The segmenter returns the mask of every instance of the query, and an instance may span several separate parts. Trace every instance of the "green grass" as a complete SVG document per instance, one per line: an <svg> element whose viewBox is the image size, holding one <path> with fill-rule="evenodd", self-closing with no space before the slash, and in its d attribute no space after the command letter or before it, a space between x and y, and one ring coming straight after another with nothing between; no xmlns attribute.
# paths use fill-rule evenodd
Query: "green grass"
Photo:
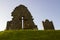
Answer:
<svg viewBox="0 0 60 40"><path fill-rule="evenodd" d="M60 30L55 30L57 31L50 30L46 31L45 29L45 31L39 30L40 31L34 30L18 30L20 31L16 30L15 31L9 30L11 31L6 31L0 32L0 40L60 40Z"/></svg>

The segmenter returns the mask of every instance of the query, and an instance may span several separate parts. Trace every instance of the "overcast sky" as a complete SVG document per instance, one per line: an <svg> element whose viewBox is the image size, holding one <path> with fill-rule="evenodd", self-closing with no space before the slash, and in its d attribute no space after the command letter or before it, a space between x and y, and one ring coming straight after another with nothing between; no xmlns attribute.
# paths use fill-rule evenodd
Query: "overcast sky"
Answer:
<svg viewBox="0 0 60 40"><path fill-rule="evenodd" d="M1 31L6 29L7 21L10 21L12 17L11 18L11 13L14 9L15 7L21 4L25 5L31 13L34 19L34 23L38 26L38 29L43 30L42 20L43 21L45 21L45 19L50 19L48 20L53 21L54 26L56 30L59 30L60 28L60 0L0 0L0 31Z"/></svg>

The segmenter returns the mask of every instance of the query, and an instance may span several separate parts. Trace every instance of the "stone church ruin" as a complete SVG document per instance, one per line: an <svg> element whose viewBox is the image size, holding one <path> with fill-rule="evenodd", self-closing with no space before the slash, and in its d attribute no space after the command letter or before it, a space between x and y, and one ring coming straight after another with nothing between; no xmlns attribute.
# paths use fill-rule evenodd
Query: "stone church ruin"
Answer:
<svg viewBox="0 0 60 40"><path fill-rule="evenodd" d="M12 11L11 16L13 17L12 20L7 22L7 25L6 30L15 30L26 29L30 29L37 30L38 29L36 24L35 26L35 23L33 21L33 17L29 11L28 8L23 5L20 5L18 6ZM47 19L44 21L42 21L44 29L45 30L55 30L54 26L52 21L50 21Z"/></svg>
<svg viewBox="0 0 60 40"><path fill-rule="evenodd" d="M27 8L27 7L24 6L24 5L20 5L18 6L14 9L12 13L12 18L13 16L12 20L7 22L7 25L6 30L14 30L27 29L37 29L37 25L35 25L34 21L33 23L33 18L31 14Z"/></svg>

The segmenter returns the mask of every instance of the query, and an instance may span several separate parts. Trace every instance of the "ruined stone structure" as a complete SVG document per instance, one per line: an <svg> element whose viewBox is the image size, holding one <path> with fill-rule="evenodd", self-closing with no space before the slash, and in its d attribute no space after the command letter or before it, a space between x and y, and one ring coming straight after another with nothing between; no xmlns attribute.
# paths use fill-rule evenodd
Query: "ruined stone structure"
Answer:
<svg viewBox="0 0 60 40"><path fill-rule="evenodd" d="M44 29L45 30L54 30L54 26L52 21L49 21L47 18L44 23L44 21L42 21Z"/></svg>
<svg viewBox="0 0 60 40"><path fill-rule="evenodd" d="M14 9L12 13L12 18L13 16L12 20L7 22L7 25L6 30L14 30L27 29L37 29L37 26L34 24L33 19L31 14L28 10L27 7L24 6L24 5L20 5L18 6Z"/></svg>

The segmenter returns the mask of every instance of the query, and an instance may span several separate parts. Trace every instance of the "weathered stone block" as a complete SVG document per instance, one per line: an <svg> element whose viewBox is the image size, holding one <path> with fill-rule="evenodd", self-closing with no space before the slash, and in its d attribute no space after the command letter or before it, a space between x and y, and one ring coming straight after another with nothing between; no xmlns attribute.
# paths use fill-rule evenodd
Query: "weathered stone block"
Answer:
<svg viewBox="0 0 60 40"><path fill-rule="evenodd" d="M54 30L55 29L52 21L49 21L47 18L44 23L44 21L42 21L44 29L45 30Z"/></svg>

